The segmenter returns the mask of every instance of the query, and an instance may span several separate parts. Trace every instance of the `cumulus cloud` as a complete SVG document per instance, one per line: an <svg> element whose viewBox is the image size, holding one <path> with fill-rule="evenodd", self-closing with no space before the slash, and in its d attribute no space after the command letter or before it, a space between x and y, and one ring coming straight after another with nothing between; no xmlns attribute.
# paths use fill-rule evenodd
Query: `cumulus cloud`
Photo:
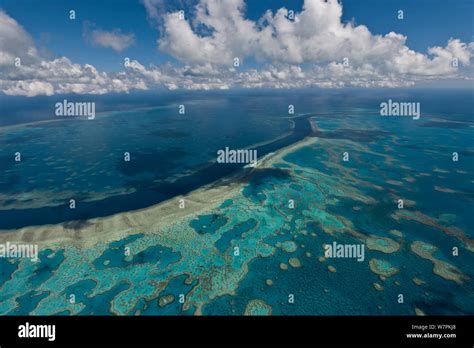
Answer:
<svg viewBox="0 0 474 348"><path fill-rule="evenodd" d="M297 13L294 20L289 19L289 10L283 7L274 13L268 10L259 21L252 21L245 18L245 0L201 0L198 5L194 21L180 19L177 11L165 15L163 34L159 41L159 48L187 64L204 64L209 63L222 66L231 66L235 57L244 60L249 57L265 62L292 64L312 63L320 66L346 60L353 69L370 69L378 73L416 75L448 75L456 73L457 69L452 63L456 57L460 65L469 65L472 52L468 45L452 38L445 47L434 47L429 49L427 54L417 53L406 46L406 36L392 32L385 35L373 35L366 26L342 22L342 4L336 0L305 0L302 11ZM198 31L193 29L201 26L207 27L211 31L211 35L199 35Z"/></svg>
<svg viewBox="0 0 474 348"><path fill-rule="evenodd" d="M336 88L348 86L365 87L393 87L412 86L421 81L448 79L472 79L473 73L471 59L474 53L474 43L464 43L452 37L445 46L431 47L424 53L414 51L407 46L405 36L392 32L382 35L372 34L366 26L342 22L342 4L335 0L305 0L302 10L289 19L289 9L281 8L275 12L267 11L256 22L245 18L245 0L198 0L191 9L187 8L184 19L179 17L180 6L166 7L167 11L159 11L164 0L141 0L150 18L159 28L158 48L178 60L181 64L166 63L159 66L151 65L146 67L134 59L119 72L101 72L89 64L76 64L64 56L52 60L42 57L29 34L12 18L0 10L0 76L1 89L5 94L30 96L60 93L98 94L164 87L171 90L180 89L198 90L244 88L300 88L311 87ZM86 29L86 36L92 43L120 51L134 43L134 36L116 30L108 32L91 25ZM255 60L258 64L246 68L246 60ZM240 60L241 66L233 66L236 56ZM15 58L21 58L21 65L15 65Z"/></svg>
<svg viewBox="0 0 474 348"><path fill-rule="evenodd" d="M54 94L54 88L52 84L48 82L34 81L17 81L13 83L6 83L2 90L5 94L10 95L22 96L26 96L30 97L40 95L45 95L50 96Z"/></svg>
<svg viewBox="0 0 474 348"><path fill-rule="evenodd" d="M10 17L4 12L0 10L0 67L7 67L13 65L16 57L21 57L24 62L30 64L38 61L38 54L37 50L34 46L33 41L26 31L12 18Z"/></svg>
<svg viewBox="0 0 474 348"><path fill-rule="evenodd" d="M75 64L65 57L61 57L51 60L46 59L40 55L30 35L12 18L0 9L0 69L1 73L0 86L2 92L8 95L34 96L39 95L52 95L57 93L102 94L113 92L127 92L132 89L147 89L144 81L122 73L110 74L98 71L95 67L89 64Z"/></svg>
<svg viewBox="0 0 474 348"><path fill-rule="evenodd" d="M120 29L115 29L111 31L107 31L99 28L94 28L93 24L86 23L84 30L84 36L86 40L95 45L107 48L111 48L117 52L121 52L135 43L135 37L133 33L125 34L120 31Z"/></svg>
<svg viewBox="0 0 474 348"><path fill-rule="evenodd" d="M166 0L140 0L141 4L144 6L147 13L148 19L155 25L161 25L163 22L163 12L174 12L182 10L188 13L194 12L193 10L194 6L198 3L198 0L176 0L172 1Z"/></svg>
<svg viewBox="0 0 474 348"><path fill-rule="evenodd" d="M59 93L96 94L104 94L112 92L128 92L132 89L148 89L142 80L135 79L122 73L108 74L97 70L94 66L87 64L84 65L72 63L68 58L61 57L50 61L42 61L38 64L30 66L24 65L10 69L9 73L1 80L2 90L6 95L21 95L25 96L46 95L50 95Z"/></svg>

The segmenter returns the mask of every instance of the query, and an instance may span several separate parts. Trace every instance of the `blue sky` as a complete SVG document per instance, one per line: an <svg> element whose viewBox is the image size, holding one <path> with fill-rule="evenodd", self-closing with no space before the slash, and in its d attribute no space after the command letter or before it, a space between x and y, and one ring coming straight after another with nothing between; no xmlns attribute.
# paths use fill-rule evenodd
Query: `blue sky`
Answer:
<svg viewBox="0 0 474 348"><path fill-rule="evenodd" d="M160 51L155 45L160 33L148 20L144 6L137 0L44 0L40 2L36 0L3 0L2 7L7 13L21 23L39 45L49 50L54 57L64 55L79 63L88 63L108 72L121 68L123 56L133 57L147 64L153 63L158 64L174 59L169 55ZM459 38L465 42L473 41L473 21L474 1L468 0L381 0L343 0L343 20L348 21L354 19L357 24L364 24L375 34L385 34L392 31L408 36L407 44L411 48L423 52L430 46L443 45L452 37ZM105 48L98 48L86 43L83 37L84 20L91 22L106 30L118 28L127 33L136 33L136 44L121 53ZM274 11L282 6L300 11L304 0L247 0L247 18L258 19L268 9ZM401 21L396 18L397 9L405 9L405 20ZM68 20L69 9L75 9L77 16L75 21Z"/></svg>
<svg viewBox="0 0 474 348"><path fill-rule="evenodd" d="M154 74L153 81L157 82L159 74L167 88L228 88L235 80L252 78L247 75L228 77L228 72L221 66L230 66L230 58L243 52L241 57L246 69L265 69L266 80L252 85L271 87L271 74L277 87L293 86L286 80L290 76L306 74L306 79L297 85L339 86L334 76L344 56L343 47L352 64L351 78L360 78L359 85L370 79L369 85L385 86L387 79L393 80L388 86L409 85L435 75L445 79L463 80L472 73L470 57L474 51L473 36L474 0L342 0L342 18L333 12L340 6L316 6L307 12L305 22L293 31L293 37L289 39L285 36L285 25L277 24L276 11L283 7L294 10L298 14L303 12L303 0L246 0L244 11L238 5L241 0L178 0L174 2L166 0L42 0L4 0L1 5L6 17L14 20L32 40L32 45L38 51L36 65L43 61L58 65L57 58L66 57L72 64L91 65L99 72L116 73L123 70L123 59L128 56L145 68L144 74L149 77L137 77L138 69L132 78L139 88L149 89L150 75ZM171 81L170 70L165 64L170 62L174 69L185 66L190 69L178 73L188 77L207 74L209 78L203 82ZM90 35L95 31L104 41L108 35L130 36L130 42L119 49L113 49ZM261 32L259 21L268 9L273 13L269 27L274 27L273 42ZM213 6L227 15L219 17L211 14L196 24L196 4L208 10ZM186 10L186 24L174 25L167 15L181 8ZM349 35L344 28L350 21L354 27L362 25L367 27L371 35L359 40L360 32L353 29ZM460 54L460 69L447 69L445 65ZM246 19L259 28L251 32L240 29ZM324 50L325 38L336 35L334 47ZM377 60L386 61L391 49L396 57L382 67L378 66ZM381 44L385 53L375 57L380 47L376 43L378 35L383 37ZM324 79L312 82L307 73L325 75ZM314 24L315 33L305 33L304 23ZM421 55L415 59L405 52L408 48ZM125 90L135 88L128 79L126 85L116 88ZM444 49L434 54L427 51L436 45ZM306 0L308 8L324 0ZM70 20L68 14L71 9L76 11L76 20ZM404 20L397 19L397 13L400 9L404 11ZM14 71L9 71L10 80L19 80ZM13 89L32 87L10 83ZM181 39L180 32L186 32L188 24L191 32ZM229 22L229 31L218 26L223 23ZM54 82L42 81L50 84L54 94L57 87ZM367 50L364 58L359 55L360 47ZM317 22L327 22L327 28L318 27ZM189 40L193 46L194 51L189 51L186 46ZM227 63L216 61L215 56L227 59ZM409 76L410 82L405 81L399 73ZM146 4L152 7L157 15L152 14ZM253 35L253 39L245 40L246 35ZM389 36L390 31L401 36ZM230 24L238 16L233 28ZM450 39L458 40L448 45ZM342 23L333 30L335 23ZM361 71L369 69L368 75ZM393 70L394 63L400 66ZM208 40L215 33L219 34Z"/></svg>

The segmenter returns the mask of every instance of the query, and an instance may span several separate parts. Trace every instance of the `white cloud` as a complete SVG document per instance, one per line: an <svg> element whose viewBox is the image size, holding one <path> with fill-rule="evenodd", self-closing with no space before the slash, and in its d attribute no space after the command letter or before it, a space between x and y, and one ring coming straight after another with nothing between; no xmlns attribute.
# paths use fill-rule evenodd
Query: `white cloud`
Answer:
<svg viewBox="0 0 474 348"><path fill-rule="evenodd" d="M41 56L29 34L12 18L0 9L0 88L5 94L30 96L62 93L97 94L163 87L173 90L178 89L283 88L298 88L311 87L336 88L348 86L367 87L392 87L411 86L423 81L473 79L473 68L470 62L474 52L474 43L465 44L458 39L450 39L445 47L432 47L424 54L407 48L405 36L392 32L385 35L374 35L364 26L341 22L342 5L334 0L305 0L303 8L294 21L288 19L288 9L282 8L274 13L267 11L257 22L245 18L245 4L243 0L200 0L192 12L186 12L186 19L180 19L175 7L171 13L162 13L157 8L164 0L142 0L150 18L162 26L158 47L181 61L182 65L166 64L146 67L135 60L121 71L113 73L100 72L90 64L76 64L64 56L51 60ZM107 32L90 26L86 32L91 42L120 51L134 43L133 34L123 34L117 31ZM250 59L261 63L249 69L245 62ZM233 67L234 57L239 57L241 67ZM22 59L20 67L14 64L17 57ZM459 67L453 66L453 59L458 59Z"/></svg>
<svg viewBox="0 0 474 348"><path fill-rule="evenodd" d="M21 58L22 62L29 64L34 63L38 61L38 52L34 46L33 41L26 31L13 19L0 9L0 67L7 67L13 65L17 57Z"/></svg>
<svg viewBox="0 0 474 348"><path fill-rule="evenodd" d="M426 76L439 75L451 75L457 72L457 68L452 65L452 60L456 57L461 65L469 65L473 50L459 40L451 39L446 47L434 47L429 49L427 54L417 53L406 46L406 37L392 32L385 35L373 35L366 26L342 22L342 5L336 0L305 0L303 8L294 21L288 19L288 9L282 7L274 15L270 10L257 22L246 19L244 15L245 5L244 0L201 0L197 7L196 17L194 21L179 19L177 12L165 15L163 34L159 41L159 48L187 64L211 64L230 67L235 56L241 59L252 58L266 62L290 64L298 64L309 63L321 66L341 61L346 57L354 69L370 67L374 72L384 74L400 74ZM205 26L211 31L211 35L201 35L192 27Z"/></svg>
<svg viewBox="0 0 474 348"><path fill-rule="evenodd" d="M30 35L12 18L8 16L5 12L0 10L0 70L1 74L0 81L0 87L3 93L10 95L32 96L41 95L51 95L59 93L102 94L113 92L127 92L133 89L148 89L144 81L122 73L110 74L98 71L95 67L89 64L75 64L65 57L61 57L51 60L41 57ZM20 58L20 65L15 64L15 58Z"/></svg>
<svg viewBox="0 0 474 348"><path fill-rule="evenodd" d="M142 79L137 79L124 73L108 74L97 70L94 66L87 64L82 65L73 63L67 58L61 57L50 61L43 60L37 64L31 65L22 65L18 67L11 68L5 78L1 80L2 90L6 95L22 95L26 96L45 95L50 95L60 93L95 94L103 94L113 92L128 92L132 89L147 89L147 87Z"/></svg>
<svg viewBox="0 0 474 348"><path fill-rule="evenodd" d="M106 31L102 29L98 28L91 28L91 24L85 24L84 35L88 41L95 45L101 46L107 48L111 48L117 52L121 52L135 43L135 37L133 33L127 34L122 33L119 29L115 29L111 31Z"/></svg>
<svg viewBox="0 0 474 348"><path fill-rule="evenodd" d="M40 95L45 95L50 96L54 94L54 89L53 85L47 82L35 81L18 81L6 84L2 90L6 95L25 96L30 97Z"/></svg>

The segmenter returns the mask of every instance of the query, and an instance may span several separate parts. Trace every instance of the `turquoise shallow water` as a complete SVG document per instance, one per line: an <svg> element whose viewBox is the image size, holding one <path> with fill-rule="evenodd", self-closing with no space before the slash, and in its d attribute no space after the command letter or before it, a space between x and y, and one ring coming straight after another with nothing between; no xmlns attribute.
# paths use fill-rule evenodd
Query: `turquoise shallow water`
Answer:
<svg viewBox="0 0 474 348"><path fill-rule="evenodd" d="M84 249L73 247L56 250L43 250L39 262L0 259L0 314L96 314L191 315L195 313L241 315L248 311L254 313L265 312L262 308L249 306L257 299L263 301L274 314L297 315L415 315L415 308L427 314L474 314L474 256L467 243L473 240L473 132L472 109L466 96L458 93L429 95L406 91L408 100L419 99L422 103L422 118L416 121L408 118L384 118L377 115L378 103L389 98L383 94L353 100L336 96L323 98L311 94L281 97L261 118L247 116L252 122L239 124L243 137L237 140L246 145L274 137L288 129L288 123L280 109L297 99L300 113L315 113L312 119L318 126L315 142L288 154L270 168L255 170L245 182L239 194L222 202L218 208L181 220L158 235L134 230L128 238ZM366 245L364 262L353 259L323 259L323 245L334 242ZM413 248L415 240L435 246L432 256L417 254ZM149 170L131 172L124 175L144 181L157 169L148 165ZM182 134L172 133L174 143L187 150L199 143L186 143ZM368 263L373 259L382 273L395 270L395 274L388 276L377 275ZM275 125L262 133L254 125L260 122ZM70 189L92 193L75 180ZM406 201L403 210L396 207L399 197ZM17 189L32 190L19 179ZM239 105L230 103L224 107L234 112ZM216 146L225 144L225 138L215 137ZM459 152L460 161L452 162L453 151ZM341 161L344 151L350 154L349 162ZM367 238L373 238L375 247L369 250ZM260 96L254 101L257 107L266 100ZM434 272L435 263L447 273ZM459 256L453 256L452 247L459 247ZM32 144L27 140L17 140L25 147ZM111 186L121 187L120 176ZM182 168L170 166L171 170L179 174ZM392 253L387 251L394 242L397 247ZM403 304L396 301L401 293L404 297ZM11 179L19 173L10 168ZM294 209L287 206L290 199L294 201ZM71 293L75 295L75 304L69 301ZM256 137L247 135L251 127ZM130 255L123 254L126 247L131 251ZM43 181L45 192L51 188ZM92 185L102 186L100 179ZM289 248L289 240L297 247Z"/></svg>

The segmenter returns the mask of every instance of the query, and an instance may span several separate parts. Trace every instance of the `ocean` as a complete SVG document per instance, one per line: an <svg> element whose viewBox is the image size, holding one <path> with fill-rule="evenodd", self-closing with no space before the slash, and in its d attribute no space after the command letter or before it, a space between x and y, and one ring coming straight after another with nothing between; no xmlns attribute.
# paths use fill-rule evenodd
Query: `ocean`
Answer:
<svg viewBox="0 0 474 348"><path fill-rule="evenodd" d="M471 90L445 89L362 89L326 90L315 89L298 91L168 92L108 96L0 97L0 235L3 242L14 236L28 243L40 242L40 261L0 259L0 314L71 315L101 314L134 315L241 315L245 314L318 315L472 315L474 311L474 268L473 111ZM251 169L241 164L216 164L217 151L227 148L256 150L263 164ZM54 105L62 100L95 102L96 118L56 117ZM365 245L365 260L325 257L323 245L335 243ZM421 117L380 115L381 103L390 101L419 103ZM113 227L126 233L83 245L53 238L60 229L76 232L79 240L90 238L83 231L108 234ZM179 197L200 207L180 215L164 214L159 206ZM143 211L144 218L132 214Z"/></svg>

